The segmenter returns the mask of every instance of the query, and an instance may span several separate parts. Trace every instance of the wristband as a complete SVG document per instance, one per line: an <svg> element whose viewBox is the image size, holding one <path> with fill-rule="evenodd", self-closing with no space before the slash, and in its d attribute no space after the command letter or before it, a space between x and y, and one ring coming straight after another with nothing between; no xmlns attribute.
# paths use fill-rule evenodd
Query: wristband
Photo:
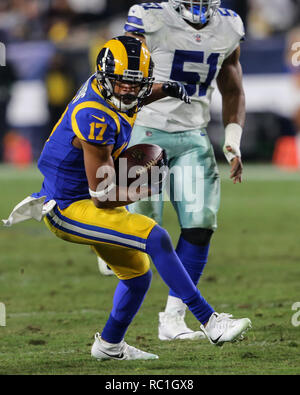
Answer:
<svg viewBox="0 0 300 395"><path fill-rule="evenodd" d="M226 158L229 163L236 157L241 157L240 146L241 138L243 130L241 126L235 123L231 123L226 126L225 131L225 142L223 147L223 151ZM230 152L225 148L229 145L232 149L232 152Z"/></svg>
<svg viewBox="0 0 300 395"><path fill-rule="evenodd" d="M117 184L112 183L105 188L105 189L98 191L94 191L90 189L89 188L89 193L91 197L100 199L101 198L108 194L116 185Z"/></svg>

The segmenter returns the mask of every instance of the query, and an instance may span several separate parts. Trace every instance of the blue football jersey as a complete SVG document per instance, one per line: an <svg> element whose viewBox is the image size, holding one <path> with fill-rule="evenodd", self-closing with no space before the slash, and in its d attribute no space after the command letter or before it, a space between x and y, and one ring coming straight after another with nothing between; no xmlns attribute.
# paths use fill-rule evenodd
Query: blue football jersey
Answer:
<svg viewBox="0 0 300 395"><path fill-rule="evenodd" d="M88 184L84 164L83 150L74 147L72 142L76 135L81 140L102 145L114 145L112 153L114 160L125 150L129 142L132 129L136 116L130 117L125 113L120 113L105 101L98 88L96 78L93 74L80 89L68 106L55 126L50 136L46 142L38 162L38 168L44 176L44 180L41 191L32 195L34 197L46 196L45 202L54 199L62 210L77 200L90 199Z"/></svg>

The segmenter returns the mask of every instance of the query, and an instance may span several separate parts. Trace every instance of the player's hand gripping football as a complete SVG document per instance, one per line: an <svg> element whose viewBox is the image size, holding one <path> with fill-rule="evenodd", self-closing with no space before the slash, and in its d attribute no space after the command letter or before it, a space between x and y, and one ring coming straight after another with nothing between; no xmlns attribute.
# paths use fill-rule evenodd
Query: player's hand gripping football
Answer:
<svg viewBox="0 0 300 395"><path fill-rule="evenodd" d="M165 82L162 86L162 90L169 96L173 97L178 98L188 104L191 104L191 99L187 93L186 89L182 83L178 82L168 81L169 82Z"/></svg>

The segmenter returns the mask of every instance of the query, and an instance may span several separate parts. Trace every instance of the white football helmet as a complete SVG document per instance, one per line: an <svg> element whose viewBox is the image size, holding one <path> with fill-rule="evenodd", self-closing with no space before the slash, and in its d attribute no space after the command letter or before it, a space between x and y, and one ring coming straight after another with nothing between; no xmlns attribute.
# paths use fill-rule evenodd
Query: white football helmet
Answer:
<svg viewBox="0 0 300 395"><path fill-rule="evenodd" d="M184 19L194 24L203 24L207 23L217 10L220 6L221 2L220 0L169 0L170 3L175 10Z"/></svg>

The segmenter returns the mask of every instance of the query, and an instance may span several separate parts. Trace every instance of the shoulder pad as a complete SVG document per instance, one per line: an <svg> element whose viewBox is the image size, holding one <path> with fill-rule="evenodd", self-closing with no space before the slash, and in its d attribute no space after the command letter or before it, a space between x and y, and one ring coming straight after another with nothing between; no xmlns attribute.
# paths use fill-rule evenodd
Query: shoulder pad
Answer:
<svg viewBox="0 0 300 395"><path fill-rule="evenodd" d="M143 34L152 33L158 31L163 25L163 18L162 14L163 8L159 3L144 3L140 4L136 4L129 9L127 21L124 27L124 32L129 32Z"/></svg>
<svg viewBox="0 0 300 395"><path fill-rule="evenodd" d="M241 18L240 17L235 11L228 9L223 8L219 8L217 11L221 17L222 18L228 23L228 25L233 32L241 39L239 40L243 40L245 35L245 30L244 25Z"/></svg>
<svg viewBox="0 0 300 395"><path fill-rule="evenodd" d="M120 121L118 115L113 111L101 104L101 103L91 101L89 102L83 102L74 107L71 116L71 123L73 131L78 138L82 140L92 142L92 143L104 145L115 144L115 139L120 130Z"/></svg>

